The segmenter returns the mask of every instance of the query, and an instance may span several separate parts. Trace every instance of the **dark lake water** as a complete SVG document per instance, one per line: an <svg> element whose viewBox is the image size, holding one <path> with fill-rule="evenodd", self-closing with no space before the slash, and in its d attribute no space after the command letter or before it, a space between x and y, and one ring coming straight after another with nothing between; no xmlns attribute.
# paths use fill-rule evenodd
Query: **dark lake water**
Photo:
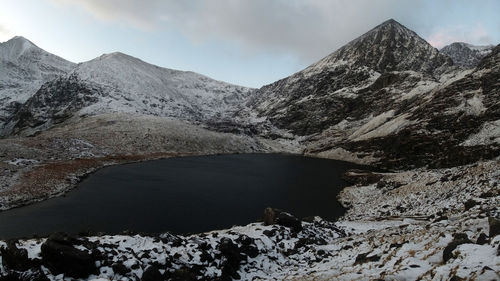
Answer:
<svg viewBox="0 0 500 281"><path fill-rule="evenodd" d="M299 217L318 215L327 219L334 219L342 215L345 211L336 199L337 194L347 183L340 178L346 170L360 167L355 164L339 161L275 154L241 154L239 155L227 155L175 158L107 167L91 175L80 183L77 188L63 196L20 208L0 212L0 238L27 237L34 235L42 236L57 231L77 233L87 230L112 233L118 233L124 230L151 233L170 232L179 233L202 232L255 222L261 217L264 208L270 206L285 210Z"/></svg>

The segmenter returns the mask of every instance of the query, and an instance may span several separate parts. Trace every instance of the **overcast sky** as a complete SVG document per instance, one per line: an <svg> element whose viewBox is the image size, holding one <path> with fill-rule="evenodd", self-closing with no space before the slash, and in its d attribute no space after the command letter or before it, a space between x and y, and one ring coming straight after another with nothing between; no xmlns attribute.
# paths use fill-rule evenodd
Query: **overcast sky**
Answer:
<svg viewBox="0 0 500 281"><path fill-rule="evenodd" d="M387 19L393 18L414 31L438 48L455 41L463 41L475 44L500 44L500 0L467 1L463 0L251 0L0 0L0 42L5 41L16 35L24 36L46 50L75 62L87 61L104 53L119 51L135 56L151 63L170 68L195 71L220 80L251 87L258 87L289 75L306 67Z"/></svg>

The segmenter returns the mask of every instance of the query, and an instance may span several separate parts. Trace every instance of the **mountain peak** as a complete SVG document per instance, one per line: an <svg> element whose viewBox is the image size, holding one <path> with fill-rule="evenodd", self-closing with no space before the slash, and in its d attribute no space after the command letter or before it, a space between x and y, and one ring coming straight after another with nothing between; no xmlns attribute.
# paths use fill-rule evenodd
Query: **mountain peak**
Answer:
<svg viewBox="0 0 500 281"><path fill-rule="evenodd" d="M484 57L490 53L494 46L490 45L478 46L467 43L461 42L454 42L442 48L440 52L448 56L452 59L454 63L460 66L468 68L475 67L480 61Z"/></svg>
<svg viewBox="0 0 500 281"><path fill-rule="evenodd" d="M0 43L0 58L10 60L16 60L29 50L34 49L40 49L36 45L27 39L21 36L16 36L3 43Z"/></svg>
<svg viewBox="0 0 500 281"><path fill-rule="evenodd" d="M355 39L309 68L317 71L326 68L334 67L340 64L346 64L356 67L368 67L380 73L391 71L406 71L408 70L422 72L431 74L441 66L453 64L449 58L441 54L426 41L413 31L393 19L389 19L375 27L366 33Z"/></svg>

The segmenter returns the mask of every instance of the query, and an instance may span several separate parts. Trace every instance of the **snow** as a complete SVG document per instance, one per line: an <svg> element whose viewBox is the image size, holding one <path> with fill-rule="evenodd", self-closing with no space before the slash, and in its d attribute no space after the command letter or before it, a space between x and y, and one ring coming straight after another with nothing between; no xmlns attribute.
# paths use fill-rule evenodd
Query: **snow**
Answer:
<svg viewBox="0 0 500 281"><path fill-rule="evenodd" d="M51 54L39 48L31 42L22 37L15 37L10 40L0 44L0 100L1 104L0 109L0 129L2 129L4 120L10 117L14 110L16 104L26 102L40 88L42 84L68 72L76 65L73 63Z"/></svg>
<svg viewBox="0 0 500 281"><path fill-rule="evenodd" d="M20 158L16 158L11 160L5 161L4 162L11 165L20 166L25 166L32 165L38 163L39 163L39 161L35 159L28 159Z"/></svg>
<svg viewBox="0 0 500 281"><path fill-rule="evenodd" d="M229 111L241 102L252 91L250 89L221 82L193 72L173 70L152 65L141 60L121 53L114 53L104 55L92 60L78 65L69 75L77 75L79 79L92 84L96 84L105 90L104 94L98 96L99 101L80 110L79 115L92 115L117 112L147 114L157 116L174 117L185 120L203 119L218 116Z"/></svg>
<svg viewBox="0 0 500 281"><path fill-rule="evenodd" d="M461 145L466 146L486 145L494 143L500 143L500 119L495 121L485 122L482 126L480 131L477 133L469 136L468 139L461 143Z"/></svg>

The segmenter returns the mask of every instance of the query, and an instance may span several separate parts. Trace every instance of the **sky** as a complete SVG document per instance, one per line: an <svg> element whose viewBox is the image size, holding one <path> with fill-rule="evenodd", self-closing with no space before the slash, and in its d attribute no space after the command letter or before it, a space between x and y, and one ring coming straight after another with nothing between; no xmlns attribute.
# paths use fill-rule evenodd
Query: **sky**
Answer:
<svg viewBox="0 0 500 281"><path fill-rule="evenodd" d="M331 53L385 20L392 18L416 32L436 48L458 41L481 45L500 43L500 0L469 1L465 0L0 0L0 43L14 36L23 36L42 48L73 62L87 61L106 53L119 51L163 67L194 71L219 80L250 87L260 87L297 72Z"/></svg>

